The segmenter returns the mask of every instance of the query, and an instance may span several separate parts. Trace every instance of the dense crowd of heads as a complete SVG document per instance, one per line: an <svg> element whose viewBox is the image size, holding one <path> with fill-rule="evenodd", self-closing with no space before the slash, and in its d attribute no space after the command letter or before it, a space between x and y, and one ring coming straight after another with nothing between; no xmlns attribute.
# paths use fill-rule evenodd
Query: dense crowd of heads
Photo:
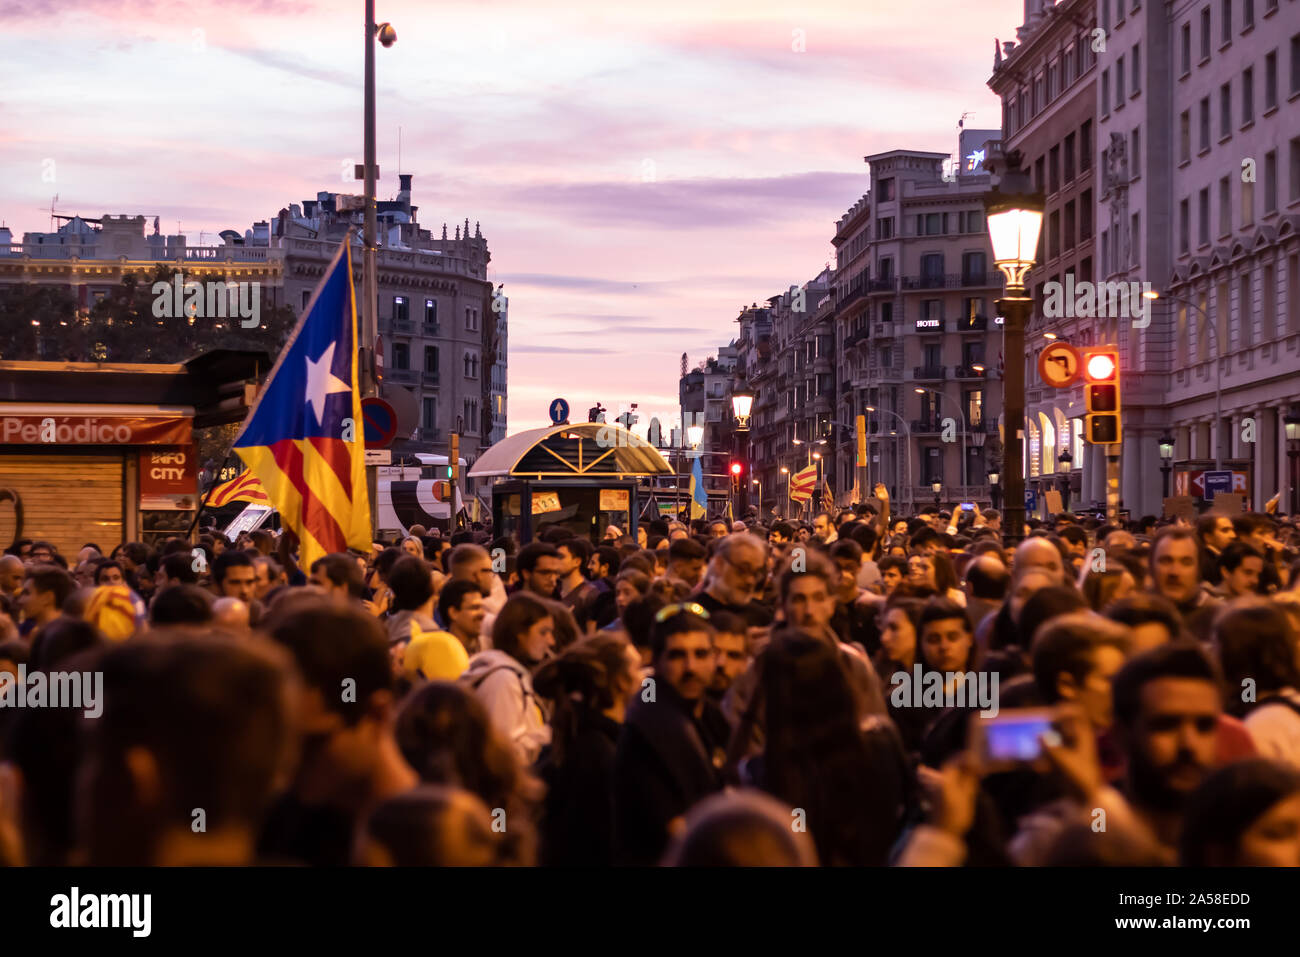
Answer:
<svg viewBox="0 0 1300 957"><path fill-rule="evenodd" d="M300 568L294 535L258 530L231 541L210 527L199 536L66 551L44 539L13 542L0 564L0 864L619 865L1300 865L1300 530L1294 520L1258 513L1116 523L1071 514L1029 523L1024 540L1011 540L996 511L928 509L900 518L880 486L870 503L800 521L642 520L634 532L609 524L596 543L562 521L544 525L526 545L476 523L447 536L418 526L367 554L330 554Z"/></svg>

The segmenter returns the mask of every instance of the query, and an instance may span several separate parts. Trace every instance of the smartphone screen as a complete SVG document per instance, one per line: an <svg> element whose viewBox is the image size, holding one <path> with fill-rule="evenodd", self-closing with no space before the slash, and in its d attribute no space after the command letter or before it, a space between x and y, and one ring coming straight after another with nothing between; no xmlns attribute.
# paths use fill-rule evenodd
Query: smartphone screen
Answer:
<svg viewBox="0 0 1300 957"><path fill-rule="evenodd" d="M985 740L985 755L995 762L1027 762L1037 760L1041 755L1041 736L1052 731L1051 721L1049 715L1036 713L1029 715L1006 715L986 721L983 729Z"/></svg>
<svg viewBox="0 0 1300 957"><path fill-rule="evenodd" d="M961 503L961 509L965 511L971 511L974 507L974 503Z"/></svg>

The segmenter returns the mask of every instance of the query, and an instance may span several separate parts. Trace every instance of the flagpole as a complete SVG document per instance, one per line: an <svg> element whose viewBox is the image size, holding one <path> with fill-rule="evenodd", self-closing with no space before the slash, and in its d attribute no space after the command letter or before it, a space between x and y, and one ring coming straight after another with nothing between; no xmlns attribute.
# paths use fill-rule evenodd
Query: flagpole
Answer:
<svg viewBox="0 0 1300 957"><path fill-rule="evenodd" d="M194 532L208 503L213 491L222 484L215 475L202 499L185 537L187 541L192 539ZM217 471L217 476L230 460L232 452L228 451L222 462L221 466Z"/></svg>
<svg viewBox="0 0 1300 957"><path fill-rule="evenodd" d="M364 96L364 193L363 309L361 342L356 343L360 360L359 378L363 398L377 395L375 348L378 336L377 325L377 260L376 184L377 174L376 158L375 7L374 0L366 0L365 11ZM371 534L374 538L378 522L377 467L367 465L365 471L370 514Z"/></svg>

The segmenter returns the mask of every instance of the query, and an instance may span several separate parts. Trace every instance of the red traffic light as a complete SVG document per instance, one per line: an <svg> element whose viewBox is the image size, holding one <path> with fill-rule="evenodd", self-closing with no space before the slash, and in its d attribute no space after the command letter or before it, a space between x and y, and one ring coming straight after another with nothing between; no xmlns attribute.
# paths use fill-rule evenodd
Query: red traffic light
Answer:
<svg viewBox="0 0 1300 957"><path fill-rule="evenodd" d="M737 462L731 462L730 469L732 475L737 477L741 475L743 471L743 467L741 463Z"/></svg>
<svg viewBox="0 0 1300 957"><path fill-rule="evenodd" d="M1085 367L1087 377L1091 380L1098 381L1106 381L1112 379L1116 372L1116 363L1113 356L1103 353L1092 354L1087 360Z"/></svg>

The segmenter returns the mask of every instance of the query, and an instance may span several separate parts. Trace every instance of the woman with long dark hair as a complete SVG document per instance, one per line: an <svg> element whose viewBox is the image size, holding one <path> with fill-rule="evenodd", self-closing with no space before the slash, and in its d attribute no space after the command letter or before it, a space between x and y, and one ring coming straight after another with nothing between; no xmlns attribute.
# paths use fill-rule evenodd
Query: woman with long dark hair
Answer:
<svg viewBox="0 0 1300 957"><path fill-rule="evenodd" d="M1262 599L1240 599L1219 614L1213 625L1213 641L1223 669L1225 681L1225 704L1230 713L1242 718L1260 754L1300 768L1300 667L1298 663L1297 642L1289 617L1276 603Z"/></svg>
<svg viewBox="0 0 1300 957"><path fill-rule="evenodd" d="M613 866L613 769L615 750L629 699L641 683L640 653L620 634L600 634L579 640L556 658L542 665L534 676L534 687L540 695L553 701L552 742L538 761L538 770L548 789L541 824L541 864L549 866Z"/></svg>
<svg viewBox="0 0 1300 957"><path fill-rule="evenodd" d="M830 644L789 629L779 634L764 654L760 681L766 721L766 740L762 754L742 765L742 777L801 812L824 866L883 865L901 828L908 789L906 761L893 727L878 718L859 726L854 696L837 651Z"/></svg>
<svg viewBox="0 0 1300 957"><path fill-rule="evenodd" d="M519 761L513 749L495 730L485 708L473 694L451 682L434 681L421 686L405 699L397 717L395 735L403 757L425 783L457 786L477 795L494 815L503 811L505 832L504 863L532 866L536 857L535 819L543 785Z"/></svg>

